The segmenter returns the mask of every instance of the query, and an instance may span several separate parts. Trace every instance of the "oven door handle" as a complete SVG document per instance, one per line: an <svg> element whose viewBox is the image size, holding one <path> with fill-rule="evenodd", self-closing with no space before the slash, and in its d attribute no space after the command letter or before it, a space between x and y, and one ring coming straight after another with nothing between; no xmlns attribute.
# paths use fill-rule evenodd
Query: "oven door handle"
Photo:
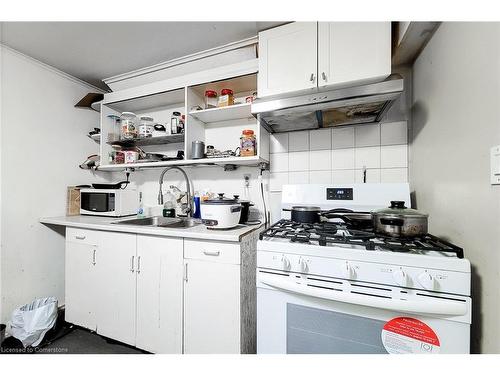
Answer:
<svg viewBox="0 0 500 375"><path fill-rule="evenodd" d="M297 294L328 300L394 311L422 314L448 316L464 316L467 312L467 302L433 300L419 301L412 301L355 294L346 292L331 290L324 290L308 286L294 281L279 279L273 276L260 274L258 276L260 282L271 287ZM284 278L280 275L279 278Z"/></svg>

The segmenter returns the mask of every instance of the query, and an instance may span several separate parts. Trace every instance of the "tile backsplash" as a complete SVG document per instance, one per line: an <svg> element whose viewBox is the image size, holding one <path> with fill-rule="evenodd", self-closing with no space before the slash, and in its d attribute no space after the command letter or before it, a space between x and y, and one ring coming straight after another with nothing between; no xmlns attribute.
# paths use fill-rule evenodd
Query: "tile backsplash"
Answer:
<svg viewBox="0 0 500 375"><path fill-rule="evenodd" d="M408 182L408 136L407 121L399 121L370 125L361 125L329 129L324 129L275 134L271 135L270 176L270 193L280 192L283 184L318 183L326 184L335 183L348 183L363 182L363 171L366 167L366 182Z"/></svg>

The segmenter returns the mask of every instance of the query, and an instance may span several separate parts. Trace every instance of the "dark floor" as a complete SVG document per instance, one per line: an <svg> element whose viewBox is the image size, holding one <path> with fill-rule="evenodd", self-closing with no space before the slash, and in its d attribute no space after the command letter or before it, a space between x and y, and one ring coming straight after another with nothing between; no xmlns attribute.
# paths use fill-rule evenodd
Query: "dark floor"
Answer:
<svg viewBox="0 0 500 375"><path fill-rule="evenodd" d="M25 353L46 354L145 354L145 352L133 347L103 337L82 328L66 326L58 331L51 339L46 337L39 347L35 348L23 348L20 342L13 338L9 338L4 341L1 352L4 354L21 354Z"/></svg>
<svg viewBox="0 0 500 375"><path fill-rule="evenodd" d="M55 354L59 353L62 354L143 354L144 352L133 347L125 345L113 340L110 340L96 334L80 328L75 328L64 336L54 341L40 349L38 353Z"/></svg>

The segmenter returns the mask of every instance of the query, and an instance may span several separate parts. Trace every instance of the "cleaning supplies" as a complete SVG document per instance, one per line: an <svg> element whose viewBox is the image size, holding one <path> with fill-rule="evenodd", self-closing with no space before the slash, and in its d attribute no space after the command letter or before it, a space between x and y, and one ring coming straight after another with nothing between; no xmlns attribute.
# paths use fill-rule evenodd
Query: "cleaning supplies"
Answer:
<svg viewBox="0 0 500 375"><path fill-rule="evenodd" d="M166 217L176 217L176 199L174 195L172 194L171 190L168 190L166 194L164 195L164 199L163 216Z"/></svg>
<svg viewBox="0 0 500 375"><path fill-rule="evenodd" d="M139 192L139 206L137 212L137 217L139 218L143 218L146 216L144 210L144 204L142 198L142 192Z"/></svg>

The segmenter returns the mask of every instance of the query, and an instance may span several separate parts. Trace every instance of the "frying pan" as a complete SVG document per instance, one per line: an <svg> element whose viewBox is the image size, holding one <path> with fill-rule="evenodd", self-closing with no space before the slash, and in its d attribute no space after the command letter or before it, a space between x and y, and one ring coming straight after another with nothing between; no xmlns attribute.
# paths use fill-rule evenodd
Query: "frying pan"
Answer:
<svg viewBox="0 0 500 375"><path fill-rule="evenodd" d="M97 183L93 183L92 186L95 189L122 189L122 185L127 186L129 183L129 181L122 181L117 183L111 184Z"/></svg>
<svg viewBox="0 0 500 375"><path fill-rule="evenodd" d="M367 212L357 212L349 209L337 208L329 210L321 210L320 207L312 206L294 206L290 209L282 209L285 211L290 211L292 221L303 223L318 223L321 217L328 219L341 219L343 222L356 228L367 228L373 226L371 213Z"/></svg>

